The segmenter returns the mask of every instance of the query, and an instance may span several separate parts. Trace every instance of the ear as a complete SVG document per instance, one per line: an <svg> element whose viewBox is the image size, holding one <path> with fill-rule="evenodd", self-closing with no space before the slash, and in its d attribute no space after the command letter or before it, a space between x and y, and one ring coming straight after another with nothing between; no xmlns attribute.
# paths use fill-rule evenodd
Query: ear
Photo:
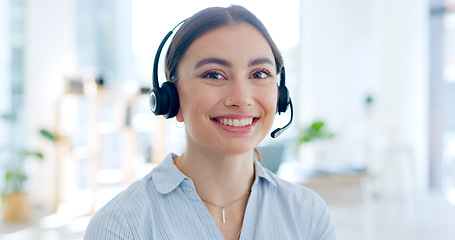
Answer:
<svg viewBox="0 0 455 240"><path fill-rule="evenodd" d="M180 107L176 116L177 121L180 122L184 122L183 113L182 115L181 109Z"/></svg>

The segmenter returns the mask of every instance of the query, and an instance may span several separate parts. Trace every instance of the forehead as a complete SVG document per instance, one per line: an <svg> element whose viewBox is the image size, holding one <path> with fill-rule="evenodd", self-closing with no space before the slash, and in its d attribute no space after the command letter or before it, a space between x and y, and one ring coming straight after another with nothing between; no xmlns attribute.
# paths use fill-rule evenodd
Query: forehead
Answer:
<svg viewBox="0 0 455 240"><path fill-rule="evenodd" d="M193 43L189 47L182 60L196 61L203 58L210 57L217 57L232 61L249 61L254 58L270 58L275 62L272 50L269 44L263 35L253 26L247 23L236 24L220 27L207 32L195 39Z"/></svg>

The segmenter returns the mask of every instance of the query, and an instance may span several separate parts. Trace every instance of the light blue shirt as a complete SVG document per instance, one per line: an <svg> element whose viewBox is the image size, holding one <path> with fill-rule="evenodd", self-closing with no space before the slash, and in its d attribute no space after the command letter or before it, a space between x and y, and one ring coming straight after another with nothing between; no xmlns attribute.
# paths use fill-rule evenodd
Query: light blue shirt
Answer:
<svg viewBox="0 0 455 240"><path fill-rule="evenodd" d="M84 238L85 240L124 239L134 240L153 239L195 239L199 240L212 239L224 239L214 220L196 192L193 182L176 167L173 161L178 155L171 154L141 180L134 183L114 198L95 214L88 226ZM255 178L251 191L245 213L240 239L276 239L285 240L289 239L330 240L337 239L334 225L324 201L312 191L302 186L284 181L263 167L259 162L255 159Z"/></svg>

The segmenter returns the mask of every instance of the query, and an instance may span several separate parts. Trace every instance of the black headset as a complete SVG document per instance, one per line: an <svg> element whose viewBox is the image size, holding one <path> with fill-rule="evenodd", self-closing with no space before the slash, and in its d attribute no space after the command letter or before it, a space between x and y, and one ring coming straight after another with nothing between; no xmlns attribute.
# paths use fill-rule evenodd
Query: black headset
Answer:
<svg viewBox="0 0 455 240"><path fill-rule="evenodd" d="M150 93L150 107L152 112L156 115L163 115L166 119L174 117L178 112L180 106L179 101L179 96L175 85L170 81L165 81L159 88L158 73L158 65L161 52L166 42L172 34L175 29L185 21L185 20L174 27L165 37L160 44L157 50L154 61L152 76L153 88Z"/></svg>
<svg viewBox="0 0 455 240"><path fill-rule="evenodd" d="M177 115L180 105L178 92L175 84L170 81L166 81L162 83L161 87L159 86L158 75L158 65L161 52L165 44L172 34L175 29L186 21L184 20L175 26L164 38L160 44L155 55L152 75L153 89L151 90L149 98L151 111L156 115L163 115L166 119L174 117ZM289 105L291 108L291 120L285 127L274 130L271 134L273 138L277 137L290 126L293 118L293 111L292 104L287 87L285 85L285 69L283 65L280 75L280 83L278 87L277 113L280 114L286 111Z"/></svg>

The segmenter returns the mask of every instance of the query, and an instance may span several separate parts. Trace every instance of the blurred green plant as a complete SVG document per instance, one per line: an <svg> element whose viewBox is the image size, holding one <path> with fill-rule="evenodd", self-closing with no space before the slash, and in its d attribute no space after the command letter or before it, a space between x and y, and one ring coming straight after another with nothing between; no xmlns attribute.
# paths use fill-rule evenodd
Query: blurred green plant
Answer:
<svg viewBox="0 0 455 240"><path fill-rule="evenodd" d="M366 96L364 101L366 105L370 106L371 105L374 103L374 99L372 95L370 94Z"/></svg>
<svg viewBox="0 0 455 240"><path fill-rule="evenodd" d="M7 153L4 155L8 158L1 172L3 175L3 184L1 192L2 199L7 195L13 192L20 191L24 191L25 187L25 183L28 179L27 170L26 172L25 166L26 160L32 158L32 157L39 160L43 160L45 158L41 152L18 149L10 146L0 147L0 153ZM57 141L56 135L44 129L39 130L40 135L54 143ZM1 118L13 124L18 120L17 116L13 114L2 114Z"/></svg>
<svg viewBox="0 0 455 240"><path fill-rule="evenodd" d="M297 145L299 146L307 142L314 141L312 140L319 139L328 139L332 138L336 135L335 134L329 131L323 121L316 121L312 123L312 124L305 128L301 129L299 134L298 136Z"/></svg>

